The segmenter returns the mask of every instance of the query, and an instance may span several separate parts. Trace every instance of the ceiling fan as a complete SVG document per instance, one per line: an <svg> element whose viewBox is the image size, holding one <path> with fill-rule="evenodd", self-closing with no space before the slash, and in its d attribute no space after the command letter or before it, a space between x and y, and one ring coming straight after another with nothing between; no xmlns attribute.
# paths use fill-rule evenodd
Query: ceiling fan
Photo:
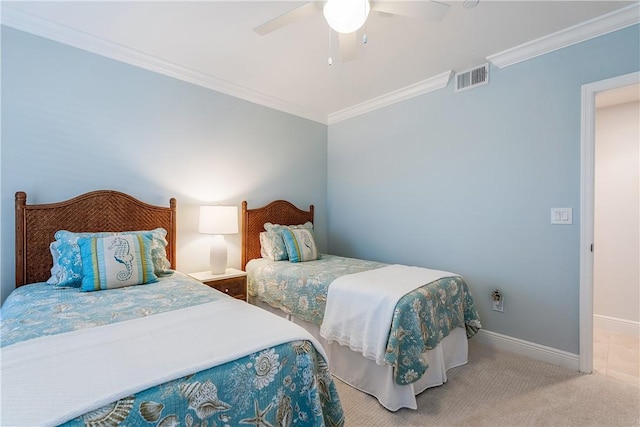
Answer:
<svg viewBox="0 0 640 427"><path fill-rule="evenodd" d="M354 60L356 56L357 41L358 35L357 31L363 26L371 12L384 16L398 15L417 18L428 21L437 22L441 21L449 10L450 5L433 0L415 0L411 1L391 0L328 0L324 1L311 1L295 8L254 28L255 32L261 35L266 35L285 26L309 17L322 11L330 27L338 33L338 40L342 62ZM362 39L366 44L366 33ZM331 66L331 57L328 62Z"/></svg>

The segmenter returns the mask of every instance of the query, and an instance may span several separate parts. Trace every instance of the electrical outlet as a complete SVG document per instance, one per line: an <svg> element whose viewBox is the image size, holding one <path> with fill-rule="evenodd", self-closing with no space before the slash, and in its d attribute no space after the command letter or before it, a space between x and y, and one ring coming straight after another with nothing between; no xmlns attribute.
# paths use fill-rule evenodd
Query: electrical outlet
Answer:
<svg viewBox="0 0 640 427"><path fill-rule="evenodd" d="M500 312L504 312L504 297L500 298L502 299L495 301L495 299L492 303L492 309L495 311Z"/></svg>

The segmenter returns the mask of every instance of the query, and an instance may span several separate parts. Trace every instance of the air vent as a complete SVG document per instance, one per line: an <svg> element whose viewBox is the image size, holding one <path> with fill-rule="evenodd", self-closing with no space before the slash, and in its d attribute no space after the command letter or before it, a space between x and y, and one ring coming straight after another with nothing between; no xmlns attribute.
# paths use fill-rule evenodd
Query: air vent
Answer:
<svg viewBox="0 0 640 427"><path fill-rule="evenodd" d="M489 64L486 63L482 65L456 74L455 79L456 84L454 93L470 89L479 86L487 84L489 76Z"/></svg>

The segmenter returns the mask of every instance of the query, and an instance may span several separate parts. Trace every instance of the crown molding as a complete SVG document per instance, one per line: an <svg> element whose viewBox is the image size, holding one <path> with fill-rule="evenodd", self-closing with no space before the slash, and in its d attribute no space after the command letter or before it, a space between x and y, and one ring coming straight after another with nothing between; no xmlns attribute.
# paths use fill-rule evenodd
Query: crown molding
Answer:
<svg viewBox="0 0 640 427"><path fill-rule="evenodd" d="M433 91L446 87L454 71L450 70L430 78L405 87L342 110L329 114L328 119L328 124L332 124L396 103Z"/></svg>
<svg viewBox="0 0 640 427"><path fill-rule="evenodd" d="M324 124L332 124L430 92L446 87L453 73L451 70L433 77L327 115L224 80L219 78L192 70L80 31L45 20L9 7L5 2L2 6L1 24L7 26L138 67L200 86L283 112ZM593 38L640 23L640 3L635 3L626 7L555 33L486 57L489 61L500 68L506 67Z"/></svg>
<svg viewBox="0 0 640 427"><path fill-rule="evenodd" d="M200 86L267 107L324 124L328 122L325 114L319 113L263 93L240 86L216 77L195 71L138 51L74 29L45 20L17 10L2 4L1 24L9 27L36 35L96 54L141 68Z"/></svg>
<svg viewBox="0 0 640 427"><path fill-rule="evenodd" d="M506 67L521 62L603 35L640 23L640 3L635 3L618 10L532 41L523 44L487 57L489 61L500 68ZM453 71L450 71L437 76L339 111L329 114L328 119L328 124L336 123L383 107L398 102L429 92L446 87Z"/></svg>
<svg viewBox="0 0 640 427"><path fill-rule="evenodd" d="M639 2L571 27L489 56L486 58L500 69L521 62L606 34L640 23L640 2Z"/></svg>

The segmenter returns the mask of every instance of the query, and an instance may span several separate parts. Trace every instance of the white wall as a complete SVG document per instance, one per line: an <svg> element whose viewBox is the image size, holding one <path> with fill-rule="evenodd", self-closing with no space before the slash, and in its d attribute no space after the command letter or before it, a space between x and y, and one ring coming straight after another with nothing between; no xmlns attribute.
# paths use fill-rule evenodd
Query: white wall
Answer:
<svg viewBox="0 0 640 427"><path fill-rule="evenodd" d="M253 207L258 207L272 200L285 198L300 206L316 205L318 246L326 249L326 160L327 126L280 112L3 26L2 31L2 94L1 198L1 301L14 288L14 196L16 191L26 191L29 203L47 203L65 200L91 190L110 189L126 192L148 203L168 206L169 198L176 197L178 204L177 268L185 273L208 269L209 237L197 233L199 205L216 203L239 205L245 199ZM239 235L228 236L230 267L240 267L240 239Z"/></svg>
<svg viewBox="0 0 640 427"><path fill-rule="evenodd" d="M640 103L634 102L598 109L596 115L594 241L594 314L634 322L640 322L640 184Z"/></svg>

